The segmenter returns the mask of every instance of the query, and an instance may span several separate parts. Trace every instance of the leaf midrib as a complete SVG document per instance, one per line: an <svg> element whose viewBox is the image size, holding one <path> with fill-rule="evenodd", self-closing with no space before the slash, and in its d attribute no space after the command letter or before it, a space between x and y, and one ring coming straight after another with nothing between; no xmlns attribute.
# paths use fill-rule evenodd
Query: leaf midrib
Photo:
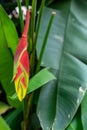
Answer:
<svg viewBox="0 0 87 130"><path fill-rule="evenodd" d="M65 27L64 31L65 29L64 33L64 37L61 51L61 56L59 66L60 69L59 70L57 76L57 79L61 79L59 78L58 77L60 77L62 68L62 60L64 49L65 42L67 29L68 24L69 20L70 13L71 3L73 1L70 1L70 5L69 12L68 10L66 21ZM53 126L55 122L57 110L58 102L59 97L58 99L59 94L57 93L59 93L58 88L59 84L59 80L57 80L57 81L56 85L57 83L56 87L57 88L56 95L56 100L55 113L54 120L52 126L52 130L53 130ZM65 126L65 128L66 128L66 127Z"/></svg>

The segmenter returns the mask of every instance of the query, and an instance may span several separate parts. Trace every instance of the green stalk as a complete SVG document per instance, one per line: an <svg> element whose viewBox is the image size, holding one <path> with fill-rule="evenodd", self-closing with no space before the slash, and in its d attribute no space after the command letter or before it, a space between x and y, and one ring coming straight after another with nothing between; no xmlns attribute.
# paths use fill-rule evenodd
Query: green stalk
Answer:
<svg viewBox="0 0 87 130"><path fill-rule="evenodd" d="M42 1L39 13L36 25L36 34L35 43L37 43L37 39L40 26L42 15L45 3L46 0L42 0Z"/></svg>
<svg viewBox="0 0 87 130"><path fill-rule="evenodd" d="M30 113L32 104L33 94L32 92L31 94L27 95L26 96L24 100L24 110L23 108L24 112L24 118L23 125L22 126L23 130L27 130L28 129L29 130L29 125Z"/></svg>
<svg viewBox="0 0 87 130"><path fill-rule="evenodd" d="M33 0L32 4L32 8L31 19L31 30L32 42L33 42L34 31L35 27L35 23L36 11L37 0Z"/></svg>
<svg viewBox="0 0 87 130"><path fill-rule="evenodd" d="M36 70L36 74L40 69L41 63L43 56L46 45L48 37L52 24L54 17L56 13L57 12L52 12L52 14L49 22L45 36L42 46L40 54L39 59Z"/></svg>
<svg viewBox="0 0 87 130"><path fill-rule="evenodd" d="M36 12L35 11L36 10L36 7L35 6L36 6L36 3L35 0L33 0L33 3L32 3L33 7L32 7L32 12L33 14L32 14L32 19L31 22L32 24L31 24L31 30L32 30L31 35L32 35L32 41L33 43L32 44L33 44L33 48L32 48L32 54L31 54L31 69L32 69L32 77L35 71L35 58L36 58L36 43L37 43L37 37L38 37L39 28L40 28L41 17L42 18L42 12L43 12L43 9L45 4L45 0L42 0L41 6L40 7L39 15L38 15L37 23L36 23L36 30L35 30L36 32L34 33L34 28L35 28L34 24L35 25L35 14ZM34 26L34 27L33 27Z"/></svg>
<svg viewBox="0 0 87 130"><path fill-rule="evenodd" d="M29 5L29 0L25 0L26 6L27 10Z"/></svg>
<svg viewBox="0 0 87 130"><path fill-rule="evenodd" d="M26 119L26 96L23 102L23 109L24 119L22 129L25 130L26 130L27 125L26 122L27 122Z"/></svg>
<svg viewBox="0 0 87 130"><path fill-rule="evenodd" d="M21 7L21 3L20 0L17 0L17 2L19 9L19 16L20 20L21 32L22 34L24 27L24 23L22 13Z"/></svg>
<svg viewBox="0 0 87 130"><path fill-rule="evenodd" d="M35 62L36 54L36 50L35 45L36 47L35 43L34 39L35 41L35 36L33 36L32 51L32 52L30 56L30 63L31 69L30 67L31 71L31 77L34 75L35 71ZM32 40L31 39L31 41L32 41Z"/></svg>
<svg viewBox="0 0 87 130"><path fill-rule="evenodd" d="M33 76L35 67L35 56L36 58L35 53L36 49L35 40L35 32L34 34L35 28L35 24L36 10L37 0L33 0L32 2L32 6L31 19L31 33L29 34L31 34L32 48L32 53L30 57L30 61L31 71L31 76Z"/></svg>
<svg viewBox="0 0 87 130"><path fill-rule="evenodd" d="M51 1L46 2L46 6L49 6L51 4L53 4L51 3L55 1L53 0L49 0Z"/></svg>

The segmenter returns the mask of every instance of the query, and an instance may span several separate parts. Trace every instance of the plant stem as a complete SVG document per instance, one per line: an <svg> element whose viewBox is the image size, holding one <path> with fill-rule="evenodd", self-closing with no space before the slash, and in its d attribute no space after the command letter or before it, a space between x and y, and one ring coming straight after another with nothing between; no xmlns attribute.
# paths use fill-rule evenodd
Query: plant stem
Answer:
<svg viewBox="0 0 87 130"><path fill-rule="evenodd" d="M31 78L34 74L35 68L35 64L36 52L36 48L35 35L35 31L34 33L35 29L35 24L36 10L37 0L33 0L32 3L32 7L31 20L31 30L30 31L31 39L30 39L32 43L32 51L30 52L32 52L30 56L30 60L31 72Z"/></svg>
<svg viewBox="0 0 87 130"><path fill-rule="evenodd" d="M36 36L35 40L36 38L35 43L37 43L37 39L39 30L42 17L42 15L45 3L46 0L42 0L42 1L39 13L36 25Z"/></svg>
<svg viewBox="0 0 87 130"><path fill-rule="evenodd" d="M29 5L29 0L25 0L26 6L27 10Z"/></svg>
<svg viewBox="0 0 87 130"><path fill-rule="evenodd" d="M35 60L36 56L36 48L32 48L34 47L31 48L33 49L31 55L30 56L30 60L31 72L31 77L34 75L35 71L35 62L36 58ZM36 46L35 43L35 35L34 33L33 40L33 45L31 46Z"/></svg>
<svg viewBox="0 0 87 130"><path fill-rule="evenodd" d="M20 0L17 0L17 2L19 9L19 16L20 20L21 32L22 34L24 27L24 23L22 13L21 4Z"/></svg>
<svg viewBox="0 0 87 130"><path fill-rule="evenodd" d="M45 0L42 0L42 3L41 4L39 13L36 25L36 32L34 32L35 22L36 9L37 0L36 1L34 0L33 0L32 7L32 13L31 24L31 28L32 32L31 30L32 42L32 47L33 45L31 57L30 60L31 58L31 62L32 76L33 76L35 69L35 65L36 51L36 46L38 34L40 26L41 19L42 17L43 9L45 4Z"/></svg>
<svg viewBox="0 0 87 130"><path fill-rule="evenodd" d="M27 130L28 129L29 130L29 116L31 108L32 101L33 97L33 93L32 93L28 95L27 95L25 99L24 100L24 122L23 127L24 125L23 130Z"/></svg>
<svg viewBox="0 0 87 130"><path fill-rule="evenodd" d="M31 32L32 42L33 44L34 31L35 27L35 23L36 11L37 0L33 0L32 3L32 11L31 24Z"/></svg>
<svg viewBox="0 0 87 130"><path fill-rule="evenodd" d="M52 14L49 22L45 36L42 46L40 54L39 59L36 70L36 73L39 71L41 63L43 56L46 45L48 37L52 24L54 17L56 13L57 12L52 12Z"/></svg>

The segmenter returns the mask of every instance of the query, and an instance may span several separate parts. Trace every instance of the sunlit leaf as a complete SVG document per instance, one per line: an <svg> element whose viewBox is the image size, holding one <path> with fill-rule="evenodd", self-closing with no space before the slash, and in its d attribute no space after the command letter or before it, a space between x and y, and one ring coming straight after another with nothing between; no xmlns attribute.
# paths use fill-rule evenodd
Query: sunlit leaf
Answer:
<svg viewBox="0 0 87 130"><path fill-rule="evenodd" d="M3 118L0 116L0 129L3 130L11 130Z"/></svg>
<svg viewBox="0 0 87 130"><path fill-rule="evenodd" d="M14 54L15 51L17 46L18 40L18 35L15 27L14 24L8 16L8 15L5 11L1 5L0 6L0 20L3 30L6 41L5 45L6 43L7 45L7 47L11 49L12 53Z"/></svg>
<svg viewBox="0 0 87 130"><path fill-rule="evenodd" d="M13 23L8 16L5 11L0 4L0 81L7 95L11 95L14 91L14 84L12 83L11 82L13 71L13 57L12 52L13 54L17 45L18 39L17 33L15 27Z"/></svg>

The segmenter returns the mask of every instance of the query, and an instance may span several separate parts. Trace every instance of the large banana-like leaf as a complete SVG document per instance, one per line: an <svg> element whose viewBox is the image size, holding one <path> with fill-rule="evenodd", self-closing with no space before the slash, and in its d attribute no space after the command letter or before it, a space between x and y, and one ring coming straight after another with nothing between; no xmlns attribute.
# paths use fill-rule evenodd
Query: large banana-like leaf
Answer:
<svg viewBox="0 0 87 130"><path fill-rule="evenodd" d="M13 73L13 55L11 54L14 53L14 52L17 45L18 39L17 33L15 27L13 23L8 16L0 4L0 81L7 95L11 95L14 91L14 84L12 83L11 82L12 77ZM12 53L11 52L12 50Z"/></svg>
<svg viewBox="0 0 87 130"><path fill-rule="evenodd" d="M43 130L51 130L49 129L56 130L63 130L68 126L75 114L81 102L86 91L87 83L87 31L87 3L86 1L78 0L72 0L70 1L65 3L61 5L60 4L58 5L59 11L57 11L50 34L47 44L42 63L43 66L49 66L51 67L53 72L57 78L57 81L53 81L42 88L39 99L38 103L37 112ZM37 48L38 56L42 45L41 43L42 43L47 26L50 14L53 11L50 9L46 9L45 7L39 34L37 44ZM56 6L57 8L57 4L56 2Z"/></svg>
<svg viewBox="0 0 87 130"><path fill-rule="evenodd" d="M81 119L81 109L79 107L79 111L78 109L77 113L72 121L69 126L66 130L83 130Z"/></svg>

